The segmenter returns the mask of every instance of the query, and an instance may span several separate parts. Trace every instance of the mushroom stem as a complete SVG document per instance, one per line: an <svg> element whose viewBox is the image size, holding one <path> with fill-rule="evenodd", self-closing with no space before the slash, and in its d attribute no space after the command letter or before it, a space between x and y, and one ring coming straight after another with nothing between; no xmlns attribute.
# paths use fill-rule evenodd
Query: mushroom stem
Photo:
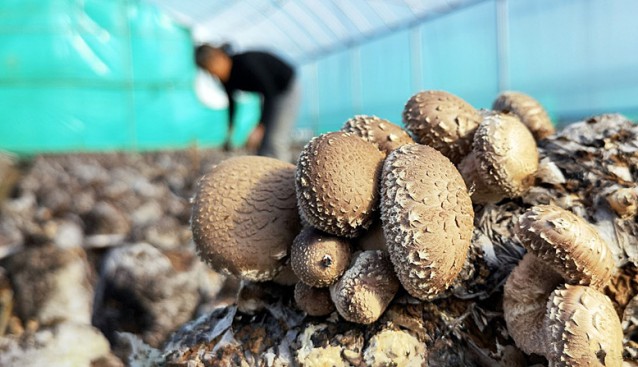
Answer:
<svg viewBox="0 0 638 367"><path fill-rule="evenodd" d="M547 338L544 327L547 301L552 291L563 282L562 276L531 254L526 254L510 274L504 287L503 303L504 315L509 332L519 348L526 353L533 353L544 355L549 346L545 344Z"/></svg>
<svg viewBox="0 0 638 367"><path fill-rule="evenodd" d="M345 319L352 322L363 324L369 324L377 320L384 312L400 288L400 284L394 272L388 253L383 251L364 251L358 255L341 279L330 287L330 294L340 315Z"/></svg>

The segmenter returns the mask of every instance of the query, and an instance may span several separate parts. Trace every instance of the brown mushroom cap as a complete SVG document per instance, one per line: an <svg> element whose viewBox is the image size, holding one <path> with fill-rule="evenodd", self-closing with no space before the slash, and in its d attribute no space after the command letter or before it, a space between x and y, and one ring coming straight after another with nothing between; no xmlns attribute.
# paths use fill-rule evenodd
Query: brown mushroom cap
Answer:
<svg viewBox="0 0 638 367"><path fill-rule="evenodd" d="M302 217L312 226L325 232L344 237L355 237L370 225L378 200L378 183L384 156L375 146L352 134L343 132L332 132L313 138L304 148L299 157L296 174L296 186L299 209Z"/></svg>
<svg viewBox="0 0 638 367"><path fill-rule="evenodd" d="M610 250L595 228L578 216L562 208L551 205L540 205L531 208L519 218L519 222L515 230L516 235L527 249L552 267L563 276L567 283L571 284L590 285L595 288L600 289L609 281L615 268Z"/></svg>
<svg viewBox="0 0 638 367"><path fill-rule="evenodd" d="M382 222L389 252L397 274L403 286L412 296L424 300L430 299L449 286L461 270L466 258L472 234L474 213L468 192L461 176L452 163L438 151L428 146L416 144L401 146L387 157L383 168L382 181L381 206Z"/></svg>
<svg viewBox="0 0 638 367"><path fill-rule="evenodd" d="M623 365L622 353L623 349L623 334L620 321L609 298L603 294L590 287L565 285L558 288L551 295L547 304L548 312L545 322L550 349L546 354L551 366L595 366L618 367Z"/></svg>
<svg viewBox="0 0 638 367"><path fill-rule="evenodd" d="M334 311L335 311L335 306L331 299L329 288L320 288L312 287L302 282L300 282L295 285L294 296L295 301L299 308L311 316L323 316L328 315Z"/></svg>
<svg viewBox="0 0 638 367"><path fill-rule="evenodd" d="M518 116L531 132L536 140L540 140L555 133L555 129L547 113L540 103L530 96L519 92L508 91L501 93L493 103L492 109L497 111L510 112Z"/></svg>
<svg viewBox="0 0 638 367"><path fill-rule="evenodd" d="M346 121L341 131L352 133L375 145L382 151L388 154L395 149L403 145L413 143L414 142L407 132L400 127L386 120L375 116L358 115Z"/></svg>
<svg viewBox="0 0 638 367"><path fill-rule="evenodd" d="M387 253L383 251L363 251L356 257L350 267L336 283L330 286L330 294L338 312L345 319L352 322L363 324L368 324L374 322L381 316L400 288L400 284L394 273L391 262Z"/></svg>
<svg viewBox="0 0 638 367"><path fill-rule="evenodd" d="M522 351L529 354L533 353L544 355L549 347L546 342L547 337L544 325L547 308L547 304L550 293L563 282L562 277L550 267L528 252L511 272L505 284L503 294L503 311L509 334Z"/></svg>
<svg viewBox="0 0 638 367"><path fill-rule="evenodd" d="M310 227L304 229L295 239L291 248L291 265L294 272L301 281L310 286L315 287L326 287L335 282L343 273L349 264L351 256L350 243L345 239L319 231Z"/></svg>
<svg viewBox="0 0 638 367"><path fill-rule="evenodd" d="M524 126L516 116L497 113L484 113L484 119L474 135L473 148L472 152L460 162L459 169L468 187L473 188L472 201L476 203L484 203L495 202L505 198L521 197L533 183L539 164L539 155L535 140L528 129Z"/></svg>
<svg viewBox="0 0 638 367"><path fill-rule="evenodd" d="M231 274L247 280L262 281L270 280L280 271L292 242L299 230L300 222L296 204L294 181L295 166L272 158L252 156L234 157L223 161L200 179L194 202L191 219L193 236L199 256L215 270L227 274Z"/></svg>
<svg viewBox="0 0 638 367"><path fill-rule="evenodd" d="M482 119L477 110L462 99L452 94L442 91L422 91L411 97L406 104L403 113L403 120L406 127L413 135L416 142L428 145L438 150L456 164L471 151L473 136Z"/></svg>

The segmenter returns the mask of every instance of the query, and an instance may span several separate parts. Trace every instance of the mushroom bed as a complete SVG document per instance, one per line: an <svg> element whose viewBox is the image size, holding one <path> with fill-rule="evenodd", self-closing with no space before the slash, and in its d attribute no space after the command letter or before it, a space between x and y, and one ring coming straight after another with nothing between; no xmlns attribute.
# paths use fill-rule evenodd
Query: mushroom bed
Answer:
<svg viewBox="0 0 638 367"><path fill-rule="evenodd" d="M121 155L117 164L102 157L38 158L2 204L1 239L6 239L1 258L0 319L0 365L27 365L52 359L56 348L74 333L98 346L93 354L73 350L85 364L112 365L224 366L638 366L638 127L620 115L599 115L556 132L541 105L528 95L508 91L497 97L491 110L477 110L457 96L441 91L424 91L407 100L401 126L374 116L356 116L345 122L342 129L317 136L304 146L295 165L264 157L243 155L223 156L220 152L157 154L133 158Z"/></svg>

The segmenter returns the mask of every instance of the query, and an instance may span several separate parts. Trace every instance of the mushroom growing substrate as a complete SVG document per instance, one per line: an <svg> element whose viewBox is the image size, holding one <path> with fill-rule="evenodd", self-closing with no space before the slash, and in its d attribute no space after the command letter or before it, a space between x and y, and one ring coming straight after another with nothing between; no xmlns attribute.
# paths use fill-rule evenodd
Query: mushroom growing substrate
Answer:
<svg viewBox="0 0 638 367"><path fill-rule="evenodd" d="M358 115L347 121L341 130L316 136L303 148L295 167L250 156L222 163L202 179L195 199L192 224L199 253L212 267L248 281L269 281L288 263L299 280L293 292L297 308L311 316L366 325L382 320L389 306L449 302L467 296L471 283L482 277L479 262L494 255L494 243L481 243L474 232L477 212L484 213L497 204L518 203L529 208L538 186L553 169L540 161L538 141L555 134L547 113L538 102L523 93L503 92L494 103L494 111L477 110L459 97L443 91L423 91L409 99L403 113L405 128L374 116ZM505 285L504 302L498 296L503 288L483 297L494 297L509 326L509 336L527 357L553 366L622 365L622 331L620 318L603 290L623 263L613 256L613 250L583 215L553 206L540 206L514 218L508 239L520 249L510 262L509 270L523 257ZM635 217L635 186L607 194L608 206L624 218ZM398 326L431 345L434 341L405 325ZM271 165L283 173L270 173L271 181L263 181L261 172ZM219 191L217 203L209 193L213 188ZM297 210L303 229L294 226ZM586 313L593 313L595 320L584 320Z"/></svg>

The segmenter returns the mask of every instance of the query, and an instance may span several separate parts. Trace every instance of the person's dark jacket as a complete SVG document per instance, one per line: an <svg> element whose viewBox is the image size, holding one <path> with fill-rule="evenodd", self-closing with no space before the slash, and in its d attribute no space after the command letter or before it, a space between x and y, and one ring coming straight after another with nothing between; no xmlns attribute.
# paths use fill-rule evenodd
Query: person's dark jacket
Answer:
<svg viewBox="0 0 638 367"><path fill-rule="evenodd" d="M286 90L294 74L293 68L285 62L277 57L267 52L251 51L230 56L232 59L232 66L229 78L224 84L225 89L228 96L229 104L229 119L231 126L233 121L235 110L235 104L233 98L234 92L238 90L261 93L263 97L263 102L261 118L261 122L267 127L272 118L274 98Z"/></svg>

